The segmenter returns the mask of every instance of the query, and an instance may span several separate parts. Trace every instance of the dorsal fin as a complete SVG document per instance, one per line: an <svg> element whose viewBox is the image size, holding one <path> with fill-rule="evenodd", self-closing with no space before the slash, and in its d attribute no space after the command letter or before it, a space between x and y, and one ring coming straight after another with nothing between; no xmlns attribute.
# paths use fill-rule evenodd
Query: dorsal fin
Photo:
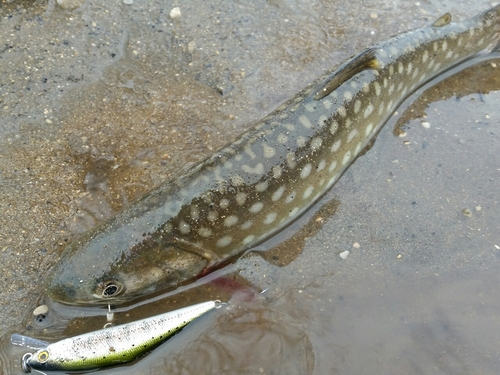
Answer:
<svg viewBox="0 0 500 375"><path fill-rule="evenodd" d="M376 57L376 49L368 49L349 62L342 68L334 72L326 81L316 93L313 98L315 100L321 100L336 89L347 80L364 70L371 69L377 70L381 68L381 62Z"/></svg>
<svg viewBox="0 0 500 375"><path fill-rule="evenodd" d="M452 18L451 14L449 13L445 13L436 20L432 25L434 27L442 27L449 24L451 22Z"/></svg>

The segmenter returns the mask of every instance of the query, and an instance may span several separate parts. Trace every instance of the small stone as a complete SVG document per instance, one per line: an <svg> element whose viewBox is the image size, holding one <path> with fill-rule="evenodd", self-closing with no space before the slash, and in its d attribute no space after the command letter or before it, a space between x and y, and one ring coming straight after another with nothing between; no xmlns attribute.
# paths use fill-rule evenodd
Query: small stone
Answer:
<svg viewBox="0 0 500 375"><path fill-rule="evenodd" d="M133 4L133 0L123 0L123 2L124 4L129 5Z"/></svg>
<svg viewBox="0 0 500 375"><path fill-rule="evenodd" d="M346 260L350 254L351 253L347 250L345 251L344 251L340 253L339 254L340 257L344 260Z"/></svg>
<svg viewBox="0 0 500 375"><path fill-rule="evenodd" d="M176 19L181 17L181 12L179 7L174 7L170 12L170 16L172 19Z"/></svg>
<svg viewBox="0 0 500 375"><path fill-rule="evenodd" d="M429 129L430 127L430 123L426 121L425 121L421 122L421 123L424 128Z"/></svg>
<svg viewBox="0 0 500 375"><path fill-rule="evenodd" d="M486 114L485 117L486 119L490 119L492 117L490 115Z"/></svg>
<svg viewBox="0 0 500 375"><path fill-rule="evenodd" d="M374 13L371 13L370 16L372 19L377 19L378 18L378 14Z"/></svg>
<svg viewBox="0 0 500 375"><path fill-rule="evenodd" d="M469 209L465 208L462 211L463 215L468 216L466 217L471 217L472 215L471 211Z"/></svg>
<svg viewBox="0 0 500 375"><path fill-rule="evenodd" d="M357 249L360 248L360 244L356 242L353 244L353 247Z"/></svg>
<svg viewBox="0 0 500 375"><path fill-rule="evenodd" d="M191 54L195 51L196 47L196 43L194 41L190 41L192 42L189 42L187 48L189 53Z"/></svg>
<svg viewBox="0 0 500 375"><path fill-rule="evenodd" d="M46 305L41 305L36 308L35 308L33 312L33 316L46 315L49 310L48 306Z"/></svg>
<svg viewBox="0 0 500 375"><path fill-rule="evenodd" d="M402 258L402 254L398 253L400 254L397 254L397 259L401 259Z"/></svg>
<svg viewBox="0 0 500 375"><path fill-rule="evenodd" d="M476 211L481 211L482 207L478 205L478 206L475 207Z"/></svg>
<svg viewBox="0 0 500 375"><path fill-rule="evenodd" d="M500 250L500 246L496 245L494 245L497 250Z"/></svg>
<svg viewBox="0 0 500 375"><path fill-rule="evenodd" d="M404 141L404 143L403 141L404 145L409 145L412 143L409 141Z"/></svg>

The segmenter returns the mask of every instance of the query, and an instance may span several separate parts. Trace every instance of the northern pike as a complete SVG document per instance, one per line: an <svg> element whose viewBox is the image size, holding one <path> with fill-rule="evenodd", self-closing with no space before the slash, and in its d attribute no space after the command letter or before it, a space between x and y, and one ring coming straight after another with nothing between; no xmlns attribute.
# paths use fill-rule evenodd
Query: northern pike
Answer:
<svg viewBox="0 0 500 375"><path fill-rule="evenodd" d="M222 305L219 301L208 301L159 315L125 324L83 334L78 336L67 338L51 344L32 338L16 334L11 336L11 342L16 345L39 349L34 353L28 353L23 356L22 367L25 372L29 372L33 369L43 371L74 371L89 370L129 362L156 347L178 332L192 321L204 314Z"/></svg>
<svg viewBox="0 0 500 375"><path fill-rule="evenodd" d="M448 13L429 26L400 34L366 50L328 75L309 85L235 140L185 172L164 183L111 219L74 241L66 248L60 261L52 270L47 280L46 289L55 300L71 304L118 304L159 291L170 289L206 273L277 233L305 212L331 187L377 133L399 105L418 88L450 68L458 65L482 52L497 49L500 38L500 4L463 22L452 23Z"/></svg>

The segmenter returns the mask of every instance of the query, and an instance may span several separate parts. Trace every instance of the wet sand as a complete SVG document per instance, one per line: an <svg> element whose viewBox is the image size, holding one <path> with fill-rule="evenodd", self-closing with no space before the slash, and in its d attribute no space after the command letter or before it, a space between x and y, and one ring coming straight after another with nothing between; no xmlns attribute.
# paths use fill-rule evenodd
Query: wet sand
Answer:
<svg viewBox="0 0 500 375"><path fill-rule="evenodd" d="M447 10L458 20L488 8L489 1L427 4L370 0L362 4L338 2L195 2L185 3L137 2L132 4L83 2L74 9L63 9L53 1L1 2L0 23L0 208L1 270L4 286L0 291L0 334L15 332L56 338L103 327L105 310L51 306L52 320L37 324L30 312L45 299L41 288L45 272L56 262L65 244L192 162L196 162L236 136L318 76L364 48L401 31L425 25ZM122 322L212 298L234 299L233 308L207 316L150 355L125 369L130 374L182 373L351 374L433 374L466 373L496 374L500 363L496 330L500 307L497 275L500 264L500 62L497 58L430 89L419 99L405 105L380 133L373 147L353 164L334 188L288 231L260 246L269 253L252 252L217 274L236 278L239 285L266 293L249 302L233 296L236 289L212 282L115 315ZM3 340L0 349L1 368L8 373L20 373L18 353ZM169 14L174 5L181 7L182 17L172 20ZM405 137L394 136L397 119L401 120ZM347 250L351 253L345 261L338 255ZM103 373L124 373L121 367Z"/></svg>

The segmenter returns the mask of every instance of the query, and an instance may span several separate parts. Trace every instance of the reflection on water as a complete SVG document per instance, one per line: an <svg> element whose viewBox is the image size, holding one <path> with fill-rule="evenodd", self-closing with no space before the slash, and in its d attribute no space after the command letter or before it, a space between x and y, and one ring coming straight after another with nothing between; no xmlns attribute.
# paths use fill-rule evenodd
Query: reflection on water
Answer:
<svg viewBox="0 0 500 375"><path fill-rule="evenodd" d="M237 281L236 287L208 279L194 287L136 307L116 309L118 324L210 299L230 300L242 284L259 291L269 287L268 301L234 302L231 309L206 316L138 362L97 372L104 374L261 374L455 374L497 374L500 363L498 348L500 251L499 228L500 62L496 60L471 68L426 91L401 117L408 135L405 139L391 137L391 128L384 129L372 150L358 160L319 205L330 209L309 217L310 224L282 235L290 239L261 256L249 255L219 273ZM112 10L118 29L104 30L109 20L101 9L88 6L76 14L60 13L20 22L13 36L28 31L34 44L38 23L61 33L54 36L41 34L47 44L39 48L54 50L54 43L77 53L63 52L68 60L82 55L106 57L107 71L101 63L65 62L70 66L91 66L96 70L85 76L87 85L67 92L61 101L52 102L47 92L78 84L77 76L58 66L54 75L42 70L51 64L45 59L37 68L39 73L19 71L7 96L2 96L2 107L12 140L2 144L2 227L1 263L11 260L1 271L5 298L2 322L20 322L0 341L0 373L19 374L22 350L10 346L7 335L14 332L54 340L102 328L106 310L49 305L51 317L37 325L31 313L33 302L19 299L25 295L42 304L40 287L47 264L58 257L58 240L92 226L185 165L199 159L244 129L240 125L262 116L304 84L301 75L317 76L343 50L343 58L368 44L366 38L372 28L381 33L384 25L392 24L391 34L406 21L420 27L430 16L412 3L402 1L383 12L372 0L368 10L359 2L315 2L317 9L299 4L300 20L292 2L272 1L278 12L266 8L256 17L253 3L223 2L221 13L213 14L213 2L192 2L175 24L152 1ZM148 23L154 12L155 40L146 49L137 42L142 31L133 29L128 40L120 20L129 17ZM83 19L81 26L92 38L68 38L66 32ZM254 32L268 27L282 30L271 43ZM489 5L483 0L480 5L452 5L476 13ZM26 43L13 44L1 57L14 56ZM194 38L200 49L190 56L184 48ZM344 249L352 252L345 262L337 254ZM113 42L96 43L99 32ZM220 46L209 37L223 34ZM34 123L13 121L27 115ZM223 65L239 55L235 66ZM424 130L419 123L425 119L431 127ZM463 207L471 210L470 218L462 214ZM174 48L162 50L166 39ZM195 83L188 77L200 70ZM224 94L222 98L216 90L221 84ZM299 46L307 45L307 57ZM72 80L61 79L61 71ZM239 30L234 38L229 29ZM331 32L331 39L320 33Z"/></svg>
<svg viewBox="0 0 500 375"><path fill-rule="evenodd" d="M239 374L313 374L314 360L311 344L303 328L285 314L277 311L252 306L238 307L225 313L215 322L203 322L177 341L174 346L156 351L150 356L136 366L138 371L154 374L234 374L236 369ZM121 374L121 368L108 372L112 374Z"/></svg>
<svg viewBox="0 0 500 375"><path fill-rule="evenodd" d="M103 375L121 374L234 374L236 369L239 374L273 374L312 375L314 367L314 357L312 345L303 327L285 313L263 306L263 298L258 298L249 303L231 303L227 306L211 312L196 320L180 333L140 360L128 365L100 370ZM10 368L9 373L13 373L15 367L20 374L20 357L27 351L10 345L5 337L1 346L1 358L4 369Z"/></svg>

